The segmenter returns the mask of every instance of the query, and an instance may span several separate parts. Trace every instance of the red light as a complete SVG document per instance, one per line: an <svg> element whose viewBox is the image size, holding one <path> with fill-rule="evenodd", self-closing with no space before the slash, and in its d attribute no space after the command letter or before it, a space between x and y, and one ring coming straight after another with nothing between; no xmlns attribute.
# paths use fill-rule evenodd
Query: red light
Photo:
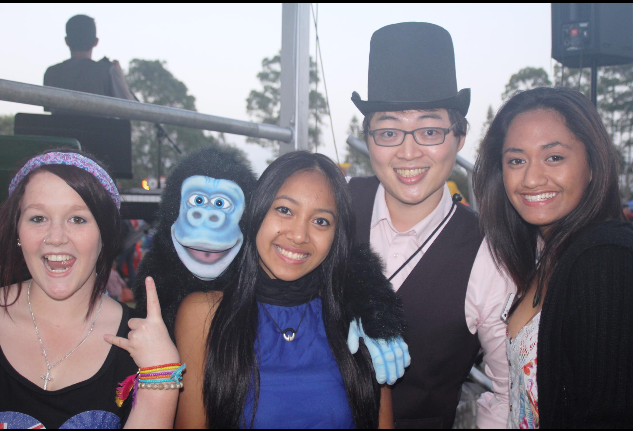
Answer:
<svg viewBox="0 0 633 431"><path fill-rule="evenodd" d="M574 37L578 36L578 29L572 29L571 32L571 36Z"/></svg>

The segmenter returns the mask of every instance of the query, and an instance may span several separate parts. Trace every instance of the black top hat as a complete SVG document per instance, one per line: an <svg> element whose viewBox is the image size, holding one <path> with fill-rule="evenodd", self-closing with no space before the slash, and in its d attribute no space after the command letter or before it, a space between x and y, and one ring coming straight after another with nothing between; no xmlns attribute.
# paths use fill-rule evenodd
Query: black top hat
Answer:
<svg viewBox="0 0 633 431"><path fill-rule="evenodd" d="M358 93L353 91L352 101L364 115L373 112L384 112L433 108L454 108L466 116L470 102L470 89L457 90L454 52L451 36L443 27L428 23L409 22L389 25L377 30L372 37L370 47L368 82L368 101L362 101Z"/></svg>

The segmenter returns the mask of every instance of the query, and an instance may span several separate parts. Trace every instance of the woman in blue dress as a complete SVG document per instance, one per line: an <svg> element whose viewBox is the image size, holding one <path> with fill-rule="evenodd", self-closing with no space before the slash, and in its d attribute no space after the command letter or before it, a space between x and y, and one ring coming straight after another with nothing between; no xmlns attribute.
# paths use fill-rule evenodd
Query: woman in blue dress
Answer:
<svg viewBox="0 0 633 431"><path fill-rule="evenodd" d="M180 397L176 421L176 428L372 428L393 426L389 390L380 389L374 378L371 358L364 347L353 355L346 344L350 317L344 302L361 277L349 276L358 262L352 262L354 222L349 193L344 177L336 165L324 155L296 152L280 157L262 174L246 213L244 253L236 276L228 282L223 292L193 293L182 302L176 321L176 340L182 359L188 363L185 388ZM373 268L375 260L368 251L365 278L383 284L387 300L395 295L381 278L379 268Z"/></svg>

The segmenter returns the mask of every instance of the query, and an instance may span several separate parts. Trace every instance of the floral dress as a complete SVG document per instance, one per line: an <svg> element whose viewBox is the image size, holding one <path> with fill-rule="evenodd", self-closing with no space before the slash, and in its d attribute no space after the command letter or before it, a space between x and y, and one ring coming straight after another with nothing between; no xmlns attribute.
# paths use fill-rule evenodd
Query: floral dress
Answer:
<svg viewBox="0 0 633 431"><path fill-rule="evenodd" d="M506 344L510 370L510 377L509 381L510 389L510 409L507 426L511 429L539 429L539 423L537 377L537 350L538 332L541 313L539 312L531 321L526 324L512 340L506 331Z"/></svg>

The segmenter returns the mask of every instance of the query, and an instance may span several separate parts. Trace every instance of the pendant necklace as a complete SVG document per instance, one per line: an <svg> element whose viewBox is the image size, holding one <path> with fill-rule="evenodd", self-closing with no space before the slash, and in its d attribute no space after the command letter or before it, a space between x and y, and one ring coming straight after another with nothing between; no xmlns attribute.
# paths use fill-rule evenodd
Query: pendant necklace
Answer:
<svg viewBox="0 0 633 431"><path fill-rule="evenodd" d="M282 330L275 320L271 315L265 306L262 303L262 307L279 330L282 335L287 342L292 342L295 338L296 334L298 331L304 319L308 309L309 305L313 298L311 298L308 302L296 330L292 328L288 328L284 330Z"/></svg>
<svg viewBox="0 0 633 431"><path fill-rule="evenodd" d="M53 380L50 376L51 370L66 359L80 347L81 347L91 334L93 330L100 313L103 301L103 295L101 298L98 310L95 318L87 334L79 344L55 364L51 365L49 361L40 336L38 328L36 324L30 300L30 290L32 283L32 279L27 290L27 301L35 330L47 367L47 371L45 376L40 376L40 379L44 380L44 384L43 388L46 392L47 388L48 382Z"/></svg>

